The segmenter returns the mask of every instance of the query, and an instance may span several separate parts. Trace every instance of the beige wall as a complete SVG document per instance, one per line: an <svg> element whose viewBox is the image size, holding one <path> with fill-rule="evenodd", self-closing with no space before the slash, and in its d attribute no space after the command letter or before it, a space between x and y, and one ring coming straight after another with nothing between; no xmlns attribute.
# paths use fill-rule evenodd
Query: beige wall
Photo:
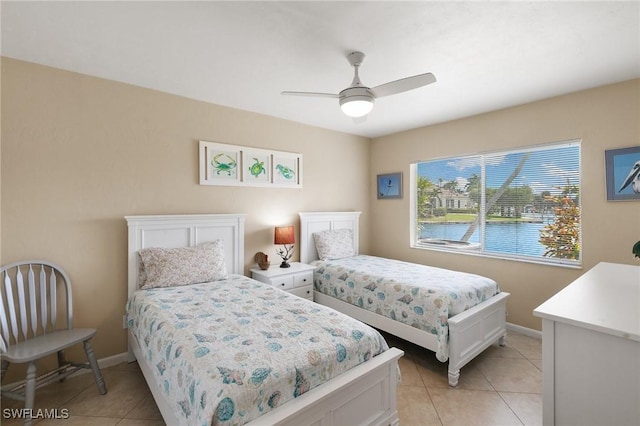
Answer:
<svg viewBox="0 0 640 426"><path fill-rule="evenodd" d="M402 171L405 178L404 197L400 200L383 200L371 199L371 254L402 259L486 275L498 281L502 289L511 293L508 305L509 313L508 322L540 330L540 321L532 316L532 310L600 261L634 264L640 263L630 254L633 244L640 239L640 202L607 202L605 196L604 167L604 150L640 144L640 79L544 100L529 104L379 138L372 141L371 184L373 189L376 174ZM583 269L580 270L409 248L409 164L421 160L520 147L570 139L582 139L582 165Z"/></svg>
<svg viewBox="0 0 640 426"><path fill-rule="evenodd" d="M126 351L126 336L122 326L126 294L127 228L123 216L139 214L218 213L246 213L245 264L250 267L255 252L264 251L276 262L272 226L278 224L299 224L297 212L320 210L363 210L363 228L368 229L370 139L316 128L266 116L232 109L110 81L3 58L2 63L2 149L1 179L2 195L1 225L2 264L26 258L47 258L64 266L71 276L74 289L75 326L98 327L94 348L99 359ZM302 153L304 164L304 185L302 189L199 186L198 181L198 140ZM360 239L365 251L369 248L368 232Z"/></svg>
<svg viewBox="0 0 640 426"><path fill-rule="evenodd" d="M0 179L2 174L2 170L1 166L2 162L2 136L0 131ZM2 189L1 178L0 180L0 224L1 225L2 210L1 205L2 207ZM2 227L0 226L0 260L2 259ZM2 109L2 102L0 102L0 129L1 131L2 115L1 113ZM0 81L0 100L2 97L2 89L1 78ZM0 77L2 70L2 62L0 59Z"/></svg>

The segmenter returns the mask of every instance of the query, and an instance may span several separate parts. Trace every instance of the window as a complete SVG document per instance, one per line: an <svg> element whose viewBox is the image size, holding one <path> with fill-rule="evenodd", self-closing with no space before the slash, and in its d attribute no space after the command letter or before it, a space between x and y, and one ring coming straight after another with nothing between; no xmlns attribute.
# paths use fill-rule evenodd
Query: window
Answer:
<svg viewBox="0 0 640 426"><path fill-rule="evenodd" d="M580 141L571 141L562 143L532 148L426 161L411 165L413 235L412 246L418 248L458 251L520 260L577 266L581 264L580 169Z"/></svg>

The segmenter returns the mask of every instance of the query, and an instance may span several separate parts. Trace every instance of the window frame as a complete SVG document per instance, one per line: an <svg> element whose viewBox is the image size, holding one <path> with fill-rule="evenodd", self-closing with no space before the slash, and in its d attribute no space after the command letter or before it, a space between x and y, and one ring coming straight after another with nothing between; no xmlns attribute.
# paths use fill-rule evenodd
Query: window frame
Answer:
<svg viewBox="0 0 640 426"><path fill-rule="evenodd" d="M449 156L416 161L410 163L410 247L419 250L428 250L506 260L579 269L582 269L584 247L582 229L583 217L582 200L582 139L573 139L569 140L537 145L482 152L455 156ZM418 196L417 192L418 174L418 164L428 162L446 160L460 160L480 157L482 162L480 181L481 202L477 213L482 217L486 216L486 185L485 158L494 156L540 151L571 146L578 146L578 174L580 178L577 195L579 202L578 207L580 211L579 230L579 240L580 248L578 259L568 259L489 251L485 250L485 223L481 220L478 227L480 243L478 248L468 248L457 246L444 246L418 242L419 237L418 214Z"/></svg>

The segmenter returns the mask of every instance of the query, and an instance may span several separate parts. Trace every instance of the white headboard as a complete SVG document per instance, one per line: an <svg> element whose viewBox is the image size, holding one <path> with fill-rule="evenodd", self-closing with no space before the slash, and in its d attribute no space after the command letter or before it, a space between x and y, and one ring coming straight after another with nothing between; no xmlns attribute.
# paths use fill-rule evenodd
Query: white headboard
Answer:
<svg viewBox="0 0 640 426"><path fill-rule="evenodd" d="M138 251L143 248L154 247L172 248L190 246L214 240L223 240L225 252L226 268L229 273L244 274L244 214L201 214L199 215L161 215L125 216L128 226L128 296L137 290L138 268Z"/></svg>
<svg viewBox="0 0 640 426"><path fill-rule="evenodd" d="M359 253L359 217L361 212L358 211L354 212L299 212L301 221L300 232L300 261L303 263L308 263L318 258L313 235L314 233L326 230L351 229L353 233L354 251L355 255Z"/></svg>

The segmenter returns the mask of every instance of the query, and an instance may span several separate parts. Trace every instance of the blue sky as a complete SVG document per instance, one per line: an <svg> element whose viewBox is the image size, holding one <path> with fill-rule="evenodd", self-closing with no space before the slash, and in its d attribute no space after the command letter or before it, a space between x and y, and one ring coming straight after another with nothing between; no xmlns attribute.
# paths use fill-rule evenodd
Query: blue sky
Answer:
<svg viewBox="0 0 640 426"><path fill-rule="evenodd" d="M565 146L561 147L530 151L530 156L516 179L512 182L511 187L529 185L537 195L543 191L558 192L554 187L565 186L568 178L573 185L579 182L579 145ZM464 187L468 178L474 174L481 175L480 156L464 157L447 159L418 163L417 176L427 177L431 182L438 184L440 177L445 182L456 180L460 188ZM487 187L498 188L517 166L525 152L506 154L485 154Z"/></svg>

